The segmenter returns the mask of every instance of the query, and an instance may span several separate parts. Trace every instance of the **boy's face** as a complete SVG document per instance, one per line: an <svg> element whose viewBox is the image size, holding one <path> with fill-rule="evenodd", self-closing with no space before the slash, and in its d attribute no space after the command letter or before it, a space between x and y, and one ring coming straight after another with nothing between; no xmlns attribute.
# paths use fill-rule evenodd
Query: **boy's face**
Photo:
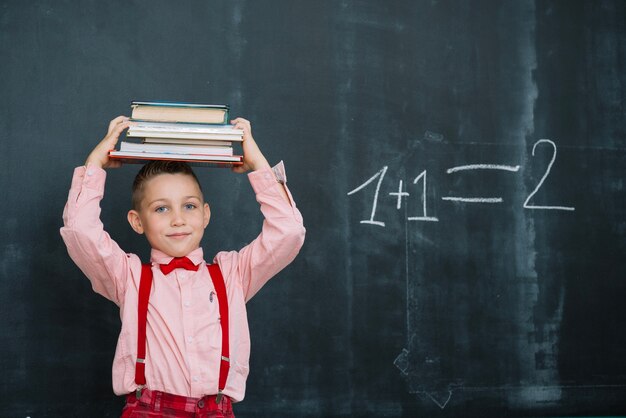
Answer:
<svg viewBox="0 0 626 418"><path fill-rule="evenodd" d="M150 179L144 184L143 195L139 210L131 210L128 214L128 220L134 230L141 234L145 233L147 239L152 247L170 256L177 257L182 257L199 247L202 236L210 218L210 210L208 204L204 202L202 194L196 182L191 176L183 174L160 174Z"/></svg>

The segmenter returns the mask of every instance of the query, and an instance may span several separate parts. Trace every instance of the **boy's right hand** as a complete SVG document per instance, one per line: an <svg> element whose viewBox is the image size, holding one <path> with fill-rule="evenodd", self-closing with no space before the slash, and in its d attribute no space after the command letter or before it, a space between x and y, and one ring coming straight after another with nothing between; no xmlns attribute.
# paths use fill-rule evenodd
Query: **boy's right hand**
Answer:
<svg viewBox="0 0 626 418"><path fill-rule="evenodd" d="M102 140L93 150L88 157L85 164L105 168L116 168L122 165L120 161L110 161L108 156L109 152L114 149L122 132L130 126L130 121L128 117L124 116L119 116L110 122L107 135Z"/></svg>

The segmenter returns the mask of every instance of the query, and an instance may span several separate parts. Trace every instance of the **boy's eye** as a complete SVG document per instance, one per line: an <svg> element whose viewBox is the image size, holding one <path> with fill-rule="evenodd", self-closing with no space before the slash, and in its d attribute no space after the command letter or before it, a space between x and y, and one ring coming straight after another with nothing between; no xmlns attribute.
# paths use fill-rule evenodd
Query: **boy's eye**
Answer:
<svg viewBox="0 0 626 418"><path fill-rule="evenodd" d="M160 206L155 209L155 212L160 213L162 213L166 211L168 209L164 206Z"/></svg>
<svg viewBox="0 0 626 418"><path fill-rule="evenodd" d="M191 203L188 203L184 205L185 209L190 210L195 209L196 207L196 205Z"/></svg>

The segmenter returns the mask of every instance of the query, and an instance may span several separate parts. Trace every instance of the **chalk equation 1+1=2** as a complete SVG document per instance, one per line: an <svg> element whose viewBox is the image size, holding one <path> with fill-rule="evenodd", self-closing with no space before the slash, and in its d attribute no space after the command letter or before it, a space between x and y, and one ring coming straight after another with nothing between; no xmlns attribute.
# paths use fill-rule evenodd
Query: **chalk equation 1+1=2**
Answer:
<svg viewBox="0 0 626 418"><path fill-rule="evenodd" d="M549 139L541 139L536 142L531 150L534 158L537 145L546 144L552 147L552 156L543 175L532 191L526 198L522 208L530 210L541 210L574 211L575 207L550 205L535 205L530 203L533 197L539 190L549 175L557 155L557 145ZM375 220L376 212L379 199L381 185L389 166L384 166L380 170L362 184L347 193L348 196L354 195L372 183L377 180L369 219L361 220L360 223L369 224L385 227L385 222ZM428 216L426 199L427 185L427 169L413 179L412 184L422 183L421 191L422 211L421 215L407 217L407 221L437 222L440 220L436 217ZM448 168L445 173L450 174L473 170L491 170L509 172L519 172L520 166L496 164L470 164ZM445 196L440 200L469 203L496 204L503 203L503 198L498 196L479 197ZM399 180L399 186L397 190L388 194L396 198L396 208L400 210L402 203L402 198L410 196L409 192L403 191L403 180Z"/></svg>

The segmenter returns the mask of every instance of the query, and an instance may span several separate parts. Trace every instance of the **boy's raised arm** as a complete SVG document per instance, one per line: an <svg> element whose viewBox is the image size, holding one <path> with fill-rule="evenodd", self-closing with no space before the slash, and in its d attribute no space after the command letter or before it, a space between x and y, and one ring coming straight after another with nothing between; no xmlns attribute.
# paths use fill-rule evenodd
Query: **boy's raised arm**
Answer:
<svg viewBox="0 0 626 418"><path fill-rule="evenodd" d="M113 149L122 131L128 127L128 118L121 116L111 121L106 137L94 148L87 159L86 165L75 169L68 198L63 214L64 225L60 231L70 256L91 282L94 290L119 305L124 293L130 260L126 253L111 239L100 220L100 202L103 197L106 174L103 168L120 166L117 162L109 161L108 152Z"/></svg>
<svg viewBox="0 0 626 418"><path fill-rule="evenodd" d="M224 253L218 255L217 260L230 274L240 278L246 301L253 297L268 280L285 267L295 258L303 244L306 230L303 225L302 217L286 185L286 178L283 162L279 163L272 169L252 137L250 124L246 119L238 118L231 122L238 128L244 130L244 140L243 145L244 165L232 170L239 173L252 170L248 175L264 216L262 231L257 238L238 252Z"/></svg>

